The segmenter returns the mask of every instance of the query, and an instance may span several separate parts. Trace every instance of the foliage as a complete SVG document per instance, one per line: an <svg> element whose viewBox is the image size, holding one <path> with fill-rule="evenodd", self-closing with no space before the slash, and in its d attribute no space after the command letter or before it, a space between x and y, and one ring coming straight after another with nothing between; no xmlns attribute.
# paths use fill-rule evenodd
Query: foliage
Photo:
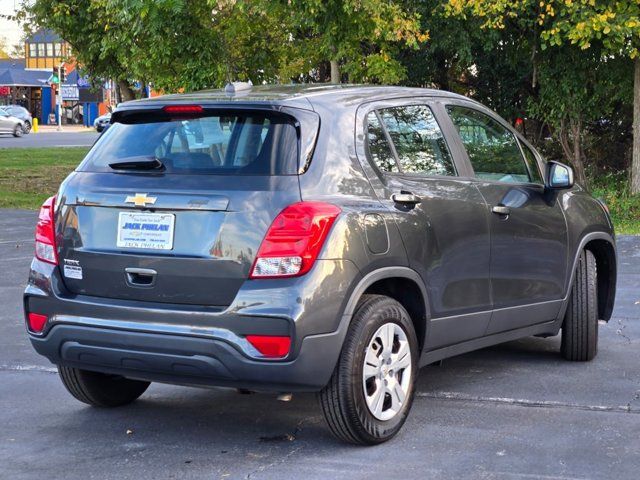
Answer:
<svg viewBox="0 0 640 480"><path fill-rule="evenodd" d="M255 83L270 82L288 83L292 79L303 79L324 61L337 60L343 62L345 70L353 81L375 81L396 83L405 77L404 67L394 58L398 44L415 47L426 40L427 35L420 30L417 16L407 12L399 2L384 0L355 1L285 0L36 0L25 4L21 16L27 23L27 28L48 27L62 35L72 46L77 59L94 78L111 78L131 84L135 81L150 82L158 89L169 91L198 89L220 86L232 79L251 80Z"/></svg>
<svg viewBox="0 0 640 480"><path fill-rule="evenodd" d="M600 42L608 53L617 54L622 53L634 58L640 54L640 3L636 0L520 0L449 0L448 11L453 14L462 15L470 14L484 19L482 27L504 29L511 23L516 23L522 27L527 26L540 33L541 47L558 46L566 43L575 44L584 50L590 48L593 42Z"/></svg>
<svg viewBox="0 0 640 480"><path fill-rule="evenodd" d="M351 82L366 82L397 83L407 75L403 65L395 58L400 45L415 49L428 39L428 34L420 28L419 15L408 10L403 2L383 0L281 0L270 4L287 5L287 10L292 17L293 35L296 41L311 42L317 50L320 59L325 60L340 61Z"/></svg>
<svg viewBox="0 0 640 480"><path fill-rule="evenodd" d="M593 195L603 200L608 207L617 234L632 234L636 235L640 234L640 196L632 195L629 187L628 174L623 171L605 173L601 173L591 178L591 191Z"/></svg>
<svg viewBox="0 0 640 480"><path fill-rule="evenodd" d="M619 0L598 2L594 0L520 0L515 2L507 0L448 0L446 11L451 16L479 20L481 29L506 32L533 32L529 47L531 63L530 74L532 90L527 101L528 113L548 126L561 145L566 160L572 162L580 181L585 182L585 135L589 122L600 121L623 101L630 99L632 90L631 64L623 59L637 57L640 37L640 4L635 0Z"/></svg>

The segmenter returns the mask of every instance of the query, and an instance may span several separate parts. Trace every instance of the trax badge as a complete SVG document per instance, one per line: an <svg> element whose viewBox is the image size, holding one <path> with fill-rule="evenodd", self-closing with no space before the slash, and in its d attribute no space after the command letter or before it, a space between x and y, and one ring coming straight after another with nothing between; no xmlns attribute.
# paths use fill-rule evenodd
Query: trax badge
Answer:
<svg viewBox="0 0 640 480"><path fill-rule="evenodd" d="M146 193L136 193L135 196L127 196L124 203L133 203L137 206L144 206L148 203L152 205L156 203L157 197L148 197Z"/></svg>

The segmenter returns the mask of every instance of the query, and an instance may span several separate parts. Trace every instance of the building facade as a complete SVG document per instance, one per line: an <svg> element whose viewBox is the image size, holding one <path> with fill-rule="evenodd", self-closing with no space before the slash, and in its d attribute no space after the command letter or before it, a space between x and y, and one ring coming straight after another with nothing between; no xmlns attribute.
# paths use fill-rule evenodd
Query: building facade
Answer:
<svg viewBox="0 0 640 480"><path fill-rule="evenodd" d="M26 108L44 125L56 123L58 106L56 100L58 94L62 95L62 124L83 124L91 127L96 117L109 109L108 101L111 96L102 88L93 88L83 76L78 73L71 46L51 30L42 29L27 38L25 42L25 58L0 60L0 105L18 104ZM58 93L58 85L52 85L53 71L61 65L65 66L67 77Z"/></svg>
<svg viewBox="0 0 640 480"><path fill-rule="evenodd" d="M72 57L72 53L70 45L66 42L62 40L60 36L49 30L40 30L26 39L25 46L25 68L29 70L46 70L50 71Z"/></svg>

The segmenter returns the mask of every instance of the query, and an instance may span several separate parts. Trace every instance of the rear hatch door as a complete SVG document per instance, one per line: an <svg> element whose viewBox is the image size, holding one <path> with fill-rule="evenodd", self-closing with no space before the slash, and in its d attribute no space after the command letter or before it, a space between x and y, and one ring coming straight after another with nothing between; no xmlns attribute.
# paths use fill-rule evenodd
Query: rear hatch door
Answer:
<svg viewBox="0 0 640 480"><path fill-rule="evenodd" d="M129 300L217 306L228 306L248 276L259 246L275 216L285 207L301 200L297 173L300 162L300 129L296 119L282 113L261 111L204 110L188 114L146 112L115 121L95 145L79 168L65 181L58 217L59 258L64 284L71 293Z"/></svg>

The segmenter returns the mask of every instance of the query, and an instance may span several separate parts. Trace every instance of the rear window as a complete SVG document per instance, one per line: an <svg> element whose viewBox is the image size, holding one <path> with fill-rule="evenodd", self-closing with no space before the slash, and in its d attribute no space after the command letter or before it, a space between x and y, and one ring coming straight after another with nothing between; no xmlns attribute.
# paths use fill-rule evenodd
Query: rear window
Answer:
<svg viewBox="0 0 640 480"><path fill-rule="evenodd" d="M145 122L125 123L115 122L97 142L80 167L79 171L115 171L108 165L123 162L134 162L157 159L162 162L167 173L184 174L247 175L287 175L296 174L298 170L298 144L297 131L290 117L270 112L225 112L186 119L151 119L147 116Z"/></svg>

